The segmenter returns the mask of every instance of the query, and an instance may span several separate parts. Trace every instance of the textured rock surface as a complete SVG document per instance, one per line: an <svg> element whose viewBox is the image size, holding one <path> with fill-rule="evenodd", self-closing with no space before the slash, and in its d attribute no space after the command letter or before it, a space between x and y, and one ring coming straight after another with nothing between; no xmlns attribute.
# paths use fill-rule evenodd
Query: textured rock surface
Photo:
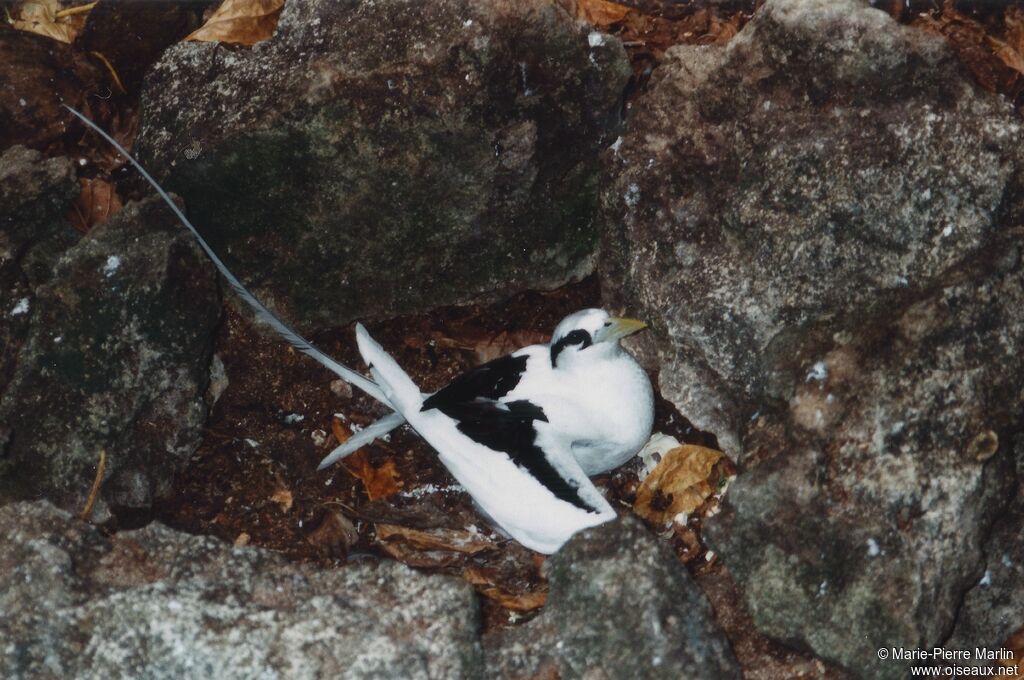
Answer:
<svg viewBox="0 0 1024 680"><path fill-rule="evenodd" d="M0 152L16 144L43 151L59 152L67 139L82 133L83 127L73 122L71 116L61 106L67 104L88 112L94 117L106 118L113 108L102 96L113 85L106 70L88 55L51 38L11 28L6 22L0 22Z"/></svg>
<svg viewBox="0 0 1024 680"><path fill-rule="evenodd" d="M0 473L9 494L15 497L46 497L68 508L80 508L94 478L100 448L106 448L109 458L102 497L108 505L147 509L154 498L166 492L173 474L195 449L207 410L202 397L207 385L214 330L220 314L219 295L212 267L162 203L153 199L130 205L62 255L49 282L36 288L28 312L29 326L15 361L11 378L0 400L0 426L7 435ZM102 501L96 518L105 516Z"/></svg>
<svg viewBox="0 0 1024 680"><path fill-rule="evenodd" d="M195 678L480 678L482 657L477 636L478 609L472 589L460 580L422 575L395 563L321 571L288 563L273 553L251 548L235 548L214 539L184 535L158 524L107 538L46 503L15 503L0 509L0 672L5 678L86 677L172 679Z"/></svg>
<svg viewBox="0 0 1024 680"><path fill-rule="evenodd" d="M789 0L769 3L726 48L674 47L655 75L651 91L635 105L629 131L612 157L613 186L606 192L609 226L622 229L607 245L608 294L656 320L661 337L661 388L692 421L715 434L735 454L741 428L762 400L788 398L792 363L808 356L804 344L816 336L853 331L930 290L964 262L992 245L1001 228L1020 216L1020 123L1003 99L979 91L938 38L895 24L886 14L853 1Z"/></svg>
<svg viewBox="0 0 1024 680"><path fill-rule="evenodd" d="M539 618L523 626L501 632L487 642L488 672L502 678L549 677L544 673L567 679L739 678L739 668L725 638L714 623L707 600L679 562L633 517L582 532L550 559L550 591L546 608Z"/></svg>
<svg viewBox="0 0 1024 680"><path fill-rule="evenodd" d="M525 288L557 286L592 269L596 244L597 150L615 138L622 89L630 72L620 42L607 36L595 41L558 6L545 0L476 3L460 0L424 3L399 0L371 3L322 1L286 4L274 38L247 51L228 51L215 44L185 43L170 49L148 75L138 145L140 158L186 200L190 214L229 266L264 297L303 326L336 325L358 316L393 314L506 295Z"/></svg>
<svg viewBox="0 0 1024 680"><path fill-rule="evenodd" d="M967 650L972 656L971 662L962 665L991 666L993 662L975 659L974 651L976 647L1000 649L1011 636L1024 628L1024 437L1018 435L1016 442L1016 496L1010 508L998 518L984 548L986 562L982 577L966 595L957 619L956 627L945 647L953 649Z"/></svg>
<svg viewBox="0 0 1024 680"><path fill-rule="evenodd" d="M877 660L877 647L931 648L948 637L962 596L984 573L982 543L1013 492L1009 437L1021 428L1024 375L1024 274L1020 259L1020 123L1003 101L973 86L939 40L896 25L885 14L853 1L771 0L726 48L672 48L610 160L613 181L604 199L609 222L623 225L606 247L607 293L656 325L661 388L689 419L714 432L729 451L740 455L743 471L728 493L726 512L709 525L711 538L743 590L757 627L775 639L806 648L864 678L904 677L906 666Z"/></svg>
<svg viewBox="0 0 1024 680"><path fill-rule="evenodd" d="M0 155L0 292L0 367L0 394L10 378L15 358L27 331L36 286L47 280L60 253L74 243L78 237L65 220L65 214L78 189L71 159L59 158L44 160L42 154L17 145ZM0 433L0 453L3 448L3 433Z"/></svg>

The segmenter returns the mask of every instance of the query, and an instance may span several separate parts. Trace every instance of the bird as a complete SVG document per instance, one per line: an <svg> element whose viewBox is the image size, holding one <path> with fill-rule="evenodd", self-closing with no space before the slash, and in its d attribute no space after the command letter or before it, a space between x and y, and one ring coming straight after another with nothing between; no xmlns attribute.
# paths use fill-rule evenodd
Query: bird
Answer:
<svg viewBox="0 0 1024 680"><path fill-rule="evenodd" d="M460 483L491 522L521 544L540 553L552 554L576 532L614 519L617 513L588 477L616 468L636 454L650 437L654 414L653 390L644 369L620 346L620 340L645 328L641 321L613 317L602 309L583 309L564 318L555 328L550 343L528 346L465 372L436 393L424 395L408 375L359 322L356 326L356 342L373 380L329 357L265 307L228 269L158 182L113 138L78 110L64 106L120 152L155 190L190 233L228 283L255 314L294 347L394 411L351 437L320 463L320 470L406 422L436 450L439 460Z"/></svg>
<svg viewBox="0 0 1024 680"><path fill-rule="evenodd" d="M558 324L549 344L528 346L463 373L439 391L426 396L360 323L356 325L357 346L375 381L393 408L437 451L440 460L493 523L524 546L545 554L554 552L578 531L616 518L616 513L588 476L617 467L637 453L651 435L654 411L653 390L645 370L620 346L621 339L647 327L642 321L613 317L602 309L585 309L569 315Z"/></svg>

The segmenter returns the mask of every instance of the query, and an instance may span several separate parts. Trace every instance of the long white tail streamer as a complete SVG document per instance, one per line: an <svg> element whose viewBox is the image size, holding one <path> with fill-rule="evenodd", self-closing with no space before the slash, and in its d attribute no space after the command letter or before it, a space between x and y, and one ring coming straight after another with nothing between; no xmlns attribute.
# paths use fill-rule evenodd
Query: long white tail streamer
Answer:
<svg viewBox="0 0 1024 680"><path fill-rule="evenodd" d="M129 161L165 202L184 226L190 231L202 249L234 291L255 311L256 315L299 351L317 361L343 379L389 407L389 400L374 382L329 357L270 311L235 277L166 192L135 158L104 130L77 110L65 104L64 107L109 143ZM406 420L400 415L395 413L383 418L354 436L324 459L318 469L322 469L399 426Z"/></svg>

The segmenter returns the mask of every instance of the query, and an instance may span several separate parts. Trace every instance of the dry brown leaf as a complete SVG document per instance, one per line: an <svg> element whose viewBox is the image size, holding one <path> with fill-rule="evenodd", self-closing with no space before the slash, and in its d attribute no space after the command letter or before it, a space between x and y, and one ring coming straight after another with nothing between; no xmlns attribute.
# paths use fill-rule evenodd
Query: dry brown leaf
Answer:
<svg viewBox="0 0 1024 680"><path fill-rule="evenodd" d="M513 593L497 585L484 569L469 567L463 571L463 577L471 584L477 587L478 591L486 597L494 601L501 606L509 610L525 612L541 608L546 602L547 592L543 590L520 593Z"/></svg>
<svg viewBox="0 0 1024 680"><path fill-rule="evenodd" d="M383 542L402 542L418 550L439 550L472 555L491 550L496 547L494 543L482 535L464 530L443 528L424 530L414 529L391 524L380 523L375 525L376 533L379 540Z"/></svg>
<svg viewBox="0 0 1024 680"><path fill-rule="evenodd" d="M190 41L223 42L249 46L272 37L276 28L284 0L225 0L209 18L204 25L184 39Z"/></svg>
<svg viewBox="0 0 1024 680"><path fill-rule="evenodd" d="M82 233L86 233L94 227L104 222L124 206L113 184L107 180L101 178L89 179L83 178L79 180L81 190L79 196L73 204L69 217L74 228Z"/></svg>
<svg viewBox="0 0 1024 680"><path fill-rule="evenodd" d="M715 465L723 456L720 451L694 445L685 445L667 452L649 476L644 479L638 490L634 510L642 517L656 524L663 524L681 513L691 513L703 504L714 492L709 480Z"/></svg>
<svg viewBox="0 0 1024 680"><path fill-rule="evenodd" d="M605 0L576 0L576 17L584 20L598 28L606 28L623 20L633 8Z"/></svg>
<svg viewBox="0 0 1024 680"><path fill-rule="evenodd" d="M1018 49L1003 41L997 39L990 36L988 39L989 44L995 55L1008 67L1019 73L1024 73L1024 57Z"/></svg>
<svg viewBox="0 0 1024 680"><path fill-rule="evenodd" d="M346 457L343 465L350 473L360 479L363 483L370 501L388 497L396 493L403 487L403 483L398 474L394 461L390 458L381 466L375 468L369 461L364 449L360 449ZM332 422L332 432L339 444L344 443L352 436L351 430L337 417L333 417Z"/></svg>
<svg viewBox="0 0 1024 680"><path fill-rule="evenodd" d="M293 495L291 491L287 489L279 489L272 494L270 498L271 501L278 504L283 513L287 513L291 508L293 503Z"/></svg>
<svg viewBox="0 0 1024 680"><path fill-rule="evenodd" d="M362 481L368 497L370 501L388 497L398 492L402 488L403 483L399 476L394 460L390 458L379 467L375 467L369 462L365 450L360 449L345 459L344 466L348 471Z"/></svg>
<svg viewBox="0 0 1024 680"><path fill-rule="evenodd" d="M332 418L332 432L339 445L342 444L352 436L350 429L345 425L341 419L336 416Z"/></svg>
<svg viewBox="0 0 1024 680"><path fill-rule="evenodd" d="M948 40L962 63L971 71L979 85L990 91L998 91L1008 86L1016 78L1018 71L1006 61L1016 62L1013 47L988 35L980 23L956 10L951 3L947 3L938 16L920 15L912 22L913 26L941 35Z"/></svg>
<svg viewBox="0 0 1024 680"><path fill-rule="evenodd" d="M251 537L247 532L242 532L235 538L234 543L235 546L243 546L248 545L251 541Z"/></svg>
<svg viewBox="0 0 1024 680"><path fill-rule="evenodd" d="M348 550L358 541L359 537L357 530L351 521L341 513L335 510L329 510L319 525L307 536L307 541L321 552L332 557L341 557L347 554Z"/></svg>
<svg viewBox="0 0 1024 680"><path fill-rule="evenodd" d="M29 0L21 5L19 14L12 24L15 29L21 30L38 34L66 43L72 43L84 26L88 10L80 12L72 12L62 11L60 0ZM91 5L96 3L90 3L87 7L91 10Z"/></svg>

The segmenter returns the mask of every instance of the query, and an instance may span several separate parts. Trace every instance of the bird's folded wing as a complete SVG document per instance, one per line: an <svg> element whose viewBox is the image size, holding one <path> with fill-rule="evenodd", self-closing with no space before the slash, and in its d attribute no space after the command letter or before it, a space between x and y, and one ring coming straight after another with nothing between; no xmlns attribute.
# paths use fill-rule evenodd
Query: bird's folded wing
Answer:
<svg viewBox="0 0 1024 680"><path fill-rule="evenodd" d="M472 402L480 399L497 400L505 396L517 386L527 369L529 354L522 352L504 356L478 366L455 378L451 383L426 399L422 409L442 408L446 405Z"/></svg>

